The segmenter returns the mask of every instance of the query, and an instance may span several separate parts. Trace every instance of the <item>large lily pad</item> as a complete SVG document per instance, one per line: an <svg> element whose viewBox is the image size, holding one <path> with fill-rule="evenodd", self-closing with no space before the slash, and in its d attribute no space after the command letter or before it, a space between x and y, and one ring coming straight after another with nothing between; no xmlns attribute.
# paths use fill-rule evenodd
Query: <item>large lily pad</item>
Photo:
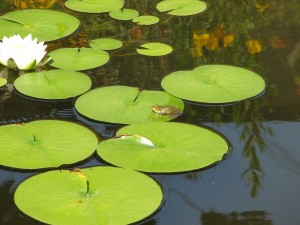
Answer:
<svg viewBox="0 0 300 225"><path fill-rule="evenodd" d="M159 18L155 16L147 15L143 16L139 16L133 19L132 21L140 25L150 25L155 24L159 22Z"/></svg>
<svg viewBox="0 0 300 225"><path fill-rule="evenodd" d="M161 115L153 112L152 107L157 104L158 105L173 106L183 111L184 106L183 101L170 95L163 91L151 91L145 90L141 91L137 88L124 86L108 86L106 87L98 88L88 92L78 98L75 104L75 108L83 115L91 119L104 122L126 124L138 123L148 121L168 121L174 118L173 116Z"/></svg>
<svg viewBox="0 0 300 225"><path fill-rule="evenodd" d="M112 50L120 48L124 45L123 44L120 40L109 38L101 38L97 39L91 40L90 45L90 47L94 49L107 50Z"/></svg>
<svg viewBox="0 0 300 225"><path fill-rule="evenodd" d="M139 47L143 47L135 50L140 54L150 56L159 56L166 55L172 52L173 50L174 49L170 46L166 44L156 42L153 42L149 43L143 44Z"/></svg>
<svg viewBox="0 0 300 225"><path fill-rule="evenodd" d="M168 11L168 14L178 16L188 16L196 14L203 12L206 8L206 3L202 1L196 0L165 0L160 2L159 2L156 7L160 12L164 12Z"/></svg>
<svg viewBox="0 0 300 225"><path fill-rule="evenodd" d="M158 209L161 204L163 195L161 188L153 179L141 173L126 169L102 166L70 171L66 170L46 172L29 178L19 185L15 193L14 199L17 206L26 214L38 220L48 224L79 225L113 225L130 224L140 220L152 214Z"/></svg>
<svg viewBox="0 0 300 225"><path fill-rule="evenodd" d="M0 164L9 167L25 169L34 169L56 167L66 164L72 164L76 162L81 161L90 156L95 150L99 141L93 132L86 128L77 124L69 122L54 120L41 120L23 124L16 124L0 126Z"/></svg>
<svg viewBox="0 0 300 225"><path fill-rule="evenodd" d="M198 67L192 71L180 71L174 72L168 75L162 80L161 84L164 90L177 97L191 101L205 103L228 103L242 100L256 96L264 91L266 85L264 80L257 74L249 70L238 67L223 65L206 65Z"/></svg>
<svg viewBox="0 0 300 225"><path fill-rule="evenodd" d="M82 73L73 71L55 70L48 71L43 71L39 72L27 73L17 78L14 83L15 88L21 93L28 96L40 99L54 100L58 100L71 98L82 94L90 89L92 83L89 77Z"/></svg>
<svg viewBox="0 0 300 225"><path fill-rule="evenodd" d="M80 24L78 19L68 14L56 11L49 10L33 9L29 9L25 10L22 10L10 12L0 17L0 38L1 40L4 36L8 37L17 34L24 37L31 33L34 38L38 38L39 41L50 41L62 38L67 36L74 32L78 28Z"/></svg>
<svg viewBox="0 0 300 225"><path fill-rule="evenodd" d="M118 20L131 20L137 17L138 17L139 13L137 10L131 9L125 9L127 8L124 9L113 11L109 13L110 17L111 17Z"/></svg>
<svg viewBox="0 0 300 225"><path fill-rule="evenodd" d="M124 4L124 0L76 0L68 0L65 2L65 6L70 9L76 11L90 13L102 13L114 11L118 10L122 8Z"/></svg>
<svg viewBox="0 0 300 225"><path fill-rule="evenodd" d="M207 129L187 124L170 122L149 122L141 124L134 124L120 129L117 133L118 137L101 142L98 147L97 152L101 158L110 163L117 166L140 171L149 172L180 172L193 170L203 168L221 160L228 150L228 146L225 140L219 135Z"/></svg>
<svg viewBox="0 0 300 225"><path fill-rule="evenodd" d="M109 54L106 52L99 49L87 48L62 48L53 51L49 54L52 58L52 62L50 65L54 67L66 70L70 70L77 71L90 69L98 67L103 65L109 61Z"/></svg>

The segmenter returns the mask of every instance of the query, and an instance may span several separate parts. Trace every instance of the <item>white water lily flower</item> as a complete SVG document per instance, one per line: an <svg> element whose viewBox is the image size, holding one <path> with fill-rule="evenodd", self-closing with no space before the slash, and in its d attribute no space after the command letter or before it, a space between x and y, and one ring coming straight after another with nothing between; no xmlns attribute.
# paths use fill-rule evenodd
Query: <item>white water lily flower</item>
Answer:
<svg viewBox="0 0 300 225"><path fill-rule="evenodd" d="M15 35L11 37L7 38L8 37L3 37L2 42L0 42L0 63L5 66L16 68L23 70L29 70L44 63L41 62L47 52L45 50L47 46L42 42L38 42L36 38L32 39L31 33L23 39L19 35Z"/></svg>

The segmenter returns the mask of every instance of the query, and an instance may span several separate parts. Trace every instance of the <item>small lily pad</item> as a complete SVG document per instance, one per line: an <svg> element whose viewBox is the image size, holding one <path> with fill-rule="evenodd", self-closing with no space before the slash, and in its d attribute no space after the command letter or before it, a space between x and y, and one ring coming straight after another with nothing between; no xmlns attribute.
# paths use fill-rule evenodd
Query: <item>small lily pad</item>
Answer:
<svg viewBox="0 0 300 225"><path fill-rule="evenodd" d="M174 49L170 46L166 44L154 42L151 43L141 44L143 45L139 46L143 48L139 48L135 50L140 54L150 56L159 56L166 55L172 52L173 50Z"/></svg>
<svg viewBox="0 0 300 225"><path fill-rule="evenodd" d="M120 40L109 38L98 38L100 39L95 39L90 42L90 47L94 49L107 50L112 50L120 48L124 45L123 44Z"/></svg>
<svg viewBox="0 0 300 225"><path fill-rule="evenodd" d="M177 97L190 101L205 103L219 104L222 103L230 103L250 98L258 95L264 91L266 86L265 81L257 74L249 70L243 68L225 65L206 65L195 68L193 71L180 71L174 72L164 77L161 83L164 90Z"/></svg>
<svg viewBox="0 0 300 225"><path fill-rule="evenodd" d="M24 169L33 169L58 167L65 164L72 164L85 159L91 155L96 149L98 142L96 135L88 129L80 125L74 123L56 120L41 120L23 124L15 124L0 126L0 156L0 164L8 167Z"/></svg>
<svg viewBox="0 0 300 225"><path fill-rule="evenodd" d="M206 3L202 1L196 0L165 0L160 2L159 2L156 7L160 12L164 12L168 11L168 14L178 16L188 16L196 14L203 12L206 8Z"/></svg>
<svg viewBox="0 0 300 225"><path fill-rule="evenodd" d="M76 0L68 0L65 2L65 6L70 9L76 11L90 13L102 13L114 11L118 10L122 8L124 4L124 0Z"/></svg>
<svg viewBox="0 0 300 225"><path fill-rule="evenodd" d="M121 168L101 166L82 169L54 171L47 172L33 176L21 183L16 190L14 198L16 204L20 210L33 218L48 224L79 225L79 224L90 225L112 225L131 224L147 217L154 213L158 209L162 202L163 194L161 189L157 182L148 176L138 172Z"/></svg>
<svg viewBox="0 0 300 225"><path fill-rule="evenodd" d="M106 52L99 49L89 48L62 48L53 51L49 53L53 62L50 65L54 67L66 70L80 71L83 70L92 69L103 65L109 61L109 54Z"/></svg>
<svg viewBox="0 0 300 225"><path fill-rule="evenodd" d="M104 141L99 144L97 151L98 155L107 162L120 167L147 172L162 172L164 173L179 172L194 170L209 166L216 162L221 160L228 150L228 144L221 136L216 133L204 128L187 124L171 122L148 122L146 123L130 125L120 129L117 133L115 138Z"/></svg>
<svg viewBox="0 0 300 225"><path fill-rule="evenodd" d="M7 37L12 36L18 34L23 38L31 33L34 38L38 38L38 41L50 41L59 39L67 36L74 32L80 25L80 21L76 18L68 14L56 11L49 10L33 9L27 9L25 10L13 11L3 15L0 18L0 40L5 36Z"/></svg>
<svg viewBox="0 0 300 225"><path fill-rule="evenodd" d="M132 9L128 9L124 8L126 9L122 9L110 12L109 15L111 17L118 20L131 20L137 17L138 17L139 13L137 10Z"/></svg>
<svg viewBox="0 0 300 225"><path fill-rule="evenodd" d="M4 78L0 77L0 87L4 86L7 82L8 81Z"/></svg>
<svg viewBox="0 0 300 225"><path fill-rule="evenodd" d="M150 25L155 24L159 22L159 18L155 16L147 15L149 16L139 16L135 18L132 20L133 22L138 24L141 25Z"/></svg>
<svg viewBox="0 0 300 225"><path fill-rule="evenodd" d="M162 105L174 106L183 111L184 105L182 100L178 99L163 91L152 91L144 90L140 91L139 88L123 86L108 86L95 89L86 93L78 98L75 104L75 107L79 113L91 119L104 122L126 124L138 123L148 121L169 121L177 116L160 115L152 111L152 107L157 104Z"/></svg>
<svg viewBox="0 0 300 225"><path fill-rule="evenodd" d="M15 88L21 93L28 96L40 99L54 100L58 100L71 98L82 94L87 91L91 88L92 83L89 77L82 73L73 71L55 70L51 70L49 71L43 71L39 72L27 73L17 78L14 83Z"/></svg>

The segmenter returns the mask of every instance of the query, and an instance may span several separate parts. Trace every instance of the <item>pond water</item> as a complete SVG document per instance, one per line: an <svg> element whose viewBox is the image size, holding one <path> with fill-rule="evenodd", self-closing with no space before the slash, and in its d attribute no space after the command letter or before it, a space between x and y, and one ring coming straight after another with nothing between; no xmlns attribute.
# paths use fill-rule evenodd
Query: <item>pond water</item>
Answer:
<svg viewBox="0 0 300 225"><path fill-rule="evenodd" d="M231 144L231 150L226 159L215 165L204 170L172 175L160 174L150 174L161 183L165 192L165 203L156 214L137 224L158 225L247 225L251 224L272 225L300 225L300 219L300 146L300 71L300 4L298 0L250 0L244 1L206 0L208 7L205 12L194 16L178 17L160 13L155 9L158 0L127 0L124 7L136 9L143 15L157 15L160 19L159 24L148 26L140 26L128 21L121 22L110 18L107 13L101 14L88 14L71 11L64 7L64 1L56 0L35 1L31 0L1 0L0 15L13 10L29 8L53 9L66 12L79 18L82 24L75 33L64 39L47 43L49 51L62 47L77 47L88 46L88 40L103 37L113 37L123 41L124 45L122 49L110 51L110 62L96 69L84 71L93 81L93 88L110 85L123 85L134 86L144 89L161 89L160 83L162 78L174 71L189 70L203 64L225 64L243 67L255 71L265 79L268 86L263 96L229 105L202 105L185 102L184 114L173 121L183 122L215 129L227 138ZM11 86L0 89L0 125L24 122L40 119L60 119L79 122L93 129L104 139L111 137L122 126L91 121L78 114L74 108L74 99L58 102L40 101L28 98L13 91ZM14 203L13 197L16 186L27 177L38 172L16 171L1 167L0 172L0 225L31 225L44 224L22 214ZM169 44L176 50L168 56L152 57L135 54L135 48L145 42L160 42ZM76 166L80 168L97 165L106 165L96 156ZM19 74L15 71L8 71L10 84Z"/></svg>

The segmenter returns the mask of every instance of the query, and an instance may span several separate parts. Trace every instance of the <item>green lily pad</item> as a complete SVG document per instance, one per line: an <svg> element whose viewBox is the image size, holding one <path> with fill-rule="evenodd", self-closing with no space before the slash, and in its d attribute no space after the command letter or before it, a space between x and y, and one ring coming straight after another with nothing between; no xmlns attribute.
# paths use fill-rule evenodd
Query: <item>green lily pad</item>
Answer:
<svg viewBox="0 0 300 225"><path fill-rule="evenodd" d="M203 12L206 8L206 3L202 1L196 0L165 0L160 2L159 2L156 7L160 12L164 12L168 11L168 14L178 16L188 16L196 14Z"/></svg>
<svg viewBox="0 0 300 225"><path fill-rule="evenodd" d="M122 8L124 4L124 0L108 0L110 1L104 0L68 0L65 2L65 6L70 9L76 11L90 13L102 13L114 11L118 10Z"/></svg>
<svg viewBox="0 0 300 225"><path fill-rule="evenodd" d="M97 150L98 155L107 162L120 167L147 172L161 172L165 173L189 171L209 166L216 162L221 160L228 150L227 142L219 135L207 129L187 124L171 122L148 122L146 123L130 125L120 129L117 133L117 138L107 140L100 143Z"/></svg>
<svg viewBox="0 0 300 225"><path fill-rule="evenodd" d="M98 38L100 39L95 39L90 42L90 47L94 49L107 50L112 50L120 48L124 45L123 44L120 40L109 38Z"/></svg>
<svg viewBox="0 0 300 225"><path fill-rule="evenodd" d="M109 15L111 17L118 20L131 20L137 17L138 17L139 13L137 10L132 9L128 9L124 8L126 9L122 9L110 12Z"/></svg>
<svg viewBox="0 0 300 225"><path fill-rule="evenodd" d="M94 167L71 171L67 170L55 171L51 171L33 176L21 183L16 190L14 198L16 204L21 211L37 220L50 224L77 225L112 225L131 224L145 218L152 214L158 209L162 202L163 194L161 189L155 180L141 173L135 171L119 168L102 166L100 167Z"/></svg>
<svg viewBox="0 0 300 225"><path fill-rule="evenodd" d="M132 20L133 22L138 24L141 25L150 25L155 24L159 22L159 18L155 16L151 16L149 15L147 16L139 16L135 18Z"/></svg>
<svg viewBox="0 0 300 225"><path fill-rule="evenodd" d="M203 103L227 103L234 102L250 98L258 95L264 91L266 85L264 80L257 74L249 70L238 67L223 65L206 65L198 67L192 71L180 71L174 72L164 77L161 83L164 90L175 96L186 100Z"/></svg>
<svg viewBox="0 0 300 225"><path fill-rule="evenodd" d="M1 40L4 36L8 37L13 35L18 34L23 37L23 38L29 34L32 34L32 36L40 41L50 41L59 39L67 36L73 33L80 25L80 21L76 18L68 14L56 11L49 10L33 9L29 9L25 10L22 10L10 12L1 16L0 19L0 38Z"/></svg>
<svg viewBox="0 0 300 225"><path fill-rule="evenodd" d="M40 99L56 100L65 99L71 98L82 94L90 89L92 83L89 77L82 73L73 71L55 70L48 71L43 71L39 72L27 73L17 78L14 83L15 88L21 93L28 96Z"/></svg>
<svg viewBox="0 0 300 225"><path fill-rule="evenodd" d="M66 70L70 70L77 71L90 69L98 67L103 65L109 61L109 54L106 52L98 49L88 48L63 48L52 51L48 54L52 57L52 62L50 65L54 67Z"/></svg>
<svg viewBox="0 0 300 225"><path fill-rule="evenodd" d="M4 78L0 77L0 87L4 86L7 82L8 81Z"/></svg>
<svg viewBox="0 0 300 225"><path fill-rule="evenodd" d="M108 86L106 87L98 88L88 92L78 98L75 104L75 107L79 113L91 119L104 122L126 124L138 123L148 121L169 121L177 116L161 115L152 111L152 107L155 105L163 105L174 106L183 111L184 106L183 101L170 95L163 91L152 91L144 90L139 92L139 88L123 86Z"/></svg>
<svg viewBox="0 0 300 225"><path fill-rule="evenodd" d="M8 167L26 169L34 169L54 167L58 167L65 164L72 164L85 159L91 155L96 149L98 142L96 135L88 129L80 125L74 123L56 120L41 120L23 124L16 124L0 126L0 156L0 164Z"/></svg>
<svg viewBox="0 0 300 225"><path fill-rule="evenodd" d="M173 50L174 49L170 46L166 44L154 42L150 43L143 44L139 47L143 47L139 49L139 48L135 50L140 54L150 56L159 56L166 55L172 52Z"/></svg>

